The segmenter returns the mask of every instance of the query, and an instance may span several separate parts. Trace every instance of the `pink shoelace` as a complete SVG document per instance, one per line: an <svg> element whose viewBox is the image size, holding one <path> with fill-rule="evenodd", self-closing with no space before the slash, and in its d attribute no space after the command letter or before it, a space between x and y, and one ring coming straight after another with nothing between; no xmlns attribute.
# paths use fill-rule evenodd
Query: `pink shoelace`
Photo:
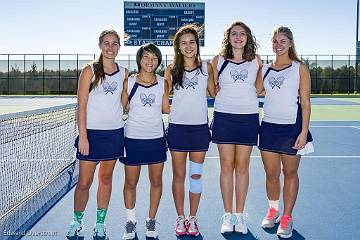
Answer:
<svg viewBox="0 0 360 240"><path fill-rule="evenodd" d="M197 220L195 219L194 219L191 221L190 219L186 219L186 220L185 224L188 232L189 232L189 230L197 232L199 231L198 226Z"/></svg>
<svg viewBox="0 0 360 240"><path fill-rule="evenodd" d="M176 225L175 228L176 232L181 233L186 233L187 227L187 219L182 219L178 218L176 221Z"/></svg>
<svg viewBox="0 0 360 240"><path fill-rule="evenodd" d="M272 220L273 219L276 212L277 212L275 208L269 208L267 213L266 218L268 220Z"/></svg>
<svg viewBox="0 0 360 240"><path fill-rule="evenodd" d="M283 229L286 229L288 226L290 220L291 222L292 217L287 215L284 215L281 219L280 227Z"/></svg>

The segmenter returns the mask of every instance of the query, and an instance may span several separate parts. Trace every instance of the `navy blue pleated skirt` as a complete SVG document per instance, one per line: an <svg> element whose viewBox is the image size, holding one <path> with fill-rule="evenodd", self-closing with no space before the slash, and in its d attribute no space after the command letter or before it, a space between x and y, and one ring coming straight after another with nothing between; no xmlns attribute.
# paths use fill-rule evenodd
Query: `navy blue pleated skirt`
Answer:
<svg viewBox="0 0 360 240"><path fill-rule="evenodd" d="M126 165L137 166L142 165L146 165L160 163L166 161L167 156L166 155L167 148L166 147L166 141L164 137L153 139L139 139L125 138L125 145L126 157L119 160Z"/></svg>
<svg viewBox="0 0 360 240"><path fill-rule="evenodd" d="M79 137L76 138L74 146L77 148L76 157L80 160L98 161L111 160L115 160L123 157L124 153L124 127L119 129L111 130L101 130L87 129L87 136L89 143L89 155L83 155L78 151L78 147Z"/></svg>
<svg viewBox="0 0 360 240"><path fill-rule="evenodd" d="M259 114L235 114L218 112L214 112L213 122L211 127L212 133L212 142L220 144L236 144L243 145L256 146L258 142L259 126Z"/></svg>
<svg viewBox="0 0 360 240"><path fill-rule="evenodd" d="M211 138L210 130L208 124L194 125L189 125L177 124L169 123L167 130L167 136L168 146L171 151L190 152L201 152L208 151L209 145Z"/></svg>
<svg viewBox="0 0 360 240"><path fill-rule="evenodd" d="M298 111L296 122L295 124L280 124L265 122L263 121L261 124L259 138L259 149L265 151L273 152L290 155L296 155L298 150L292 148L294 145L296 140L302 129L302 123L301 108L299 108ZM308 130L307 138L307 142L312 142L313 140L311 133Z"/></svg>

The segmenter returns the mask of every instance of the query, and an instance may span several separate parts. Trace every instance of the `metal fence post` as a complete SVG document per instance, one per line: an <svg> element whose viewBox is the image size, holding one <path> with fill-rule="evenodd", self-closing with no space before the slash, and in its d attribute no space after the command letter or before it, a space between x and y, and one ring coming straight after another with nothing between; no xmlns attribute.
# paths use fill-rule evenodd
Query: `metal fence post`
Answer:
<svg viewBox="0 0 360 240"><path fill-rule="evenodd" d="M350 61L350 54L348 57L348 94L350 94L350 77L351 79L350 65L351 64Z"/></svg>
<svg viewBox="0 0 360 240"><path fill-rule="evenodd" d="M79 78L79 56L77 53L77 67L76 76L77 82L76 86L78 86ZM76 90L75 88L75 95L77 91Z"/></svg>
<svg viewBox="0 0 360 240"><path fill-rule="evenodd" d="M61 85L60 80L61 76L60 73L61 65L60 64L61 60L60 62L61 56L59 53L59 60L58 58L59 63L58 64L59 68L58 79L58 95L60 95L60 91Z"/></svg>
<svg viewBox="0 0 360 240"><path fill-rule="evenodd" d="M25 53L23 57L24 63L23 71L24 69L23 78L23 93L25 96L26 92L26 61L25 57L26 59L26 55Z"/></svg>
<svg viewBox="0 0 360 240"><path fill-rule="evenodd" d="M10 54L8 54L8 65L7 80L7 86L8 92L7 90L9 96L10 94L10 62L9 58Z"/></svg>
<svg viewBox="0 0 360 240"><path fill-rule="evenodd" d="M319 94L320 92L318 88L318 66L317 59L317 55L315 55L315 79L316 79L315 83L316 93Z"/></svg>
<svg viewBox="0 0 360 240"><path fill-rule="evenodd" d="M130 69L130 55L128 53L128 64L127 69L130 70L129 67Z"/></svg>
<svg viewBox="0 0 360 240"><path fill-rule="evenodd" d="M332 82L331 94L333 94L334 90L334 85L333 70L334 72L333 67L333 55L331 55L331 84Z"/></svg>
<svg viewBox="0 0 360 240"><path fill-rule="evenodd" d="M41 55L43 56L43 67L42 82L42 91L44 96L45 94L45 54Z"/></svg>

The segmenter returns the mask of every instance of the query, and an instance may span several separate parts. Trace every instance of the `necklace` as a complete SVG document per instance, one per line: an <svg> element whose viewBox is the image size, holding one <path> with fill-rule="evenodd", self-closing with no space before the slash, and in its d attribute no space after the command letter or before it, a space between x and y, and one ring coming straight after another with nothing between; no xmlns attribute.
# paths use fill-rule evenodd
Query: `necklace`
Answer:
<svg viewBox="0 0 360 240"><path fill-rule="evenodd" d="M280 67L284 67L288 66L292 64L292 62L288 63L289 62L281 64L280 64L275 61L273 62L273 66Z"/></svg>
<svg viewBox="0 0 360 240"><path fill-rule="evenodd" d="M150 85L155 83L157 79L156 80L156 75L154 75L153 79L149 81L147 81L141 78L139 73L137 76L137 79L140 80L138 81L146 84L150 84Z"/></svg>

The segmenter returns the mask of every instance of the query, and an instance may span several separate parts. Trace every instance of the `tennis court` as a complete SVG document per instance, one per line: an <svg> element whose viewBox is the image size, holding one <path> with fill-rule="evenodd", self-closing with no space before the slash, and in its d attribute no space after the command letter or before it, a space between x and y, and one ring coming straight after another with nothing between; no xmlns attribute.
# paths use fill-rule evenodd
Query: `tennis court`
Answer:
<svg viewBox="0 0 360 240"><path fill-rule="evenodd" d="M360 98L312 98L312 107L311 131L314 137L315 152L308 156L303 156L299 171L300 179L300 191L294 211L294 232L292 239L358 239L357 233L359 228L357 216L360 211L357 192L359 192L358 175L360 171L360 150L359 146L360 136ZM250 167L250 182L246 208L249 232L246 236L234 235L220 235L221 218L223 211L219 182L219 160L216 146L212 144L206 158L203 177L204 183L204 189L198 215L200 226L201 236L195 237L183 237L179 239L277 239L276 228L269 230L263 230L260 226L262 218L265 216L267 208L264 179L264 172L258 150L254 147ZM68 225L72 218L73 198L73 189L62 198L55 199L56 193L65 192L74 185L76 178L76 165L63 169L58 175L62 184L57 183L43 194L50 197L39 199L33 199L25 204L15 217L9 222L5 223L0 221L0 230L11 234L13 230L5 229L5 225L15 225L19 223L19 219L27 217L27 213L35 212L34 217L26 223L28 227L36 223L28 232L20 232L24 239L64 239ZM110 239L120 239L124 230L125 216L122 191L124 181L123 166L118 162L114 173L113 184L113 191L107 219L108 234ZM159 222L159 239L177 239L173 231L176 214L171 192L171 162L169 158L165 165L163 179L163 194L157 218ZM137 191L137 217L138 221L137 232L138 239L145 239L145 222L149 200L149 185L147 175L147 169L143 168ZM92 230L95 219L97 178L91 188L90 199L85 214L85 239L92 239ZM45 208L56 203L44 217L40 218L42 214L41 208ZM1 239L15 239L19 236L3 236ZM50 201L40 204L45 199ZM66 188L56 188L61 185ZM212 108L208 111L212 115Z"/></svg>
<svg viewBox="0 0 360 240"><path fill-rule="evenodd" d="M27 111L55 106L67 104L76 103L76 96L65 96L63 97L57 96L51 97L53 96L35 96L31 97L27 96L18 96L14 97L4 96L0 96L0 115L3 114L18 112Z"/></svg>

